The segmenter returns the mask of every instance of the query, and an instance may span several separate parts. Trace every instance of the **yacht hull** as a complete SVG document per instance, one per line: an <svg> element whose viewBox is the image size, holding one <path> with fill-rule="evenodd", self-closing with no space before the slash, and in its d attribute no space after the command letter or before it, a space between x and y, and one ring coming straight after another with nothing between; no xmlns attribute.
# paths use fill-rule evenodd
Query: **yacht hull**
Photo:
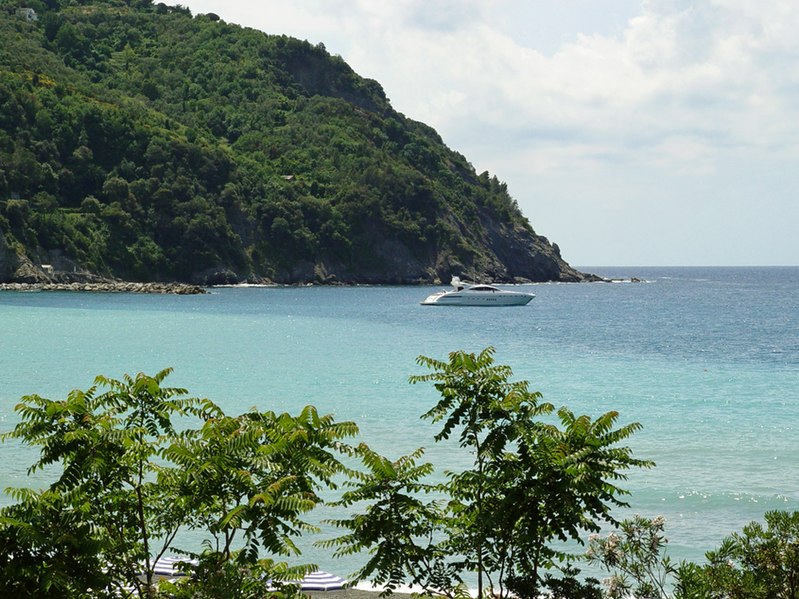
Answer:
<svg viewBox="0 0 799 599"><path fill-rule="evenodd" d="M488 295L479 295L462 292L444 292L431 295L421 302L422 305L449 306L520 306L528 304L535 296L531 294L512 292L504 292Z"/></svg>

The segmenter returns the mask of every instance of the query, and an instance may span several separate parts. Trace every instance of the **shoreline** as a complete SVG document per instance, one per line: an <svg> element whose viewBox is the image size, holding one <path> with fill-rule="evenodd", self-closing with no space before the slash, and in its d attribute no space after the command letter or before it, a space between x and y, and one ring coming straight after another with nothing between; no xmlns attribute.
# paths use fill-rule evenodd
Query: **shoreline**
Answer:
<svg viewBox="0 0 799 599"><path fill-rule="evenodd" d="M218 288L247 289L311 287L371 287L396 286L389 284L361 283L352 284L334 283L244 283L203 286L189 283L169 282L92 281L73 282L38 282L34 283L18 282L0 283L0 292L5 291L28 293L35 292L69 292L114 293L192 295L207 294L211 290ZM622 283L639 283L650 282L636 277L629 278L607 278L583 282ZM545 282L513 283L497 283L500 285L513 287L534 285L563 284L559 281L549 281ZM420 283L399 286L438 286L434 283Z"/></svg>

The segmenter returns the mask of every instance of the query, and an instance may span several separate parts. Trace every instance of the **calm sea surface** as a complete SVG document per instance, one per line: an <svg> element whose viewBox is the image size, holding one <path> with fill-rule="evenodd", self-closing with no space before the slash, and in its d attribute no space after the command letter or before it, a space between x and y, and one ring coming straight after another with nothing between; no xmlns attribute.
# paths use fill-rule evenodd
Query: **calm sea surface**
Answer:
<svg viewBox="0 0 799 599"><path fill-rule="evenodd" d="M666 516L672 557L698 560L724 536L773 509L799 510L799 268L594 268L583 269L610 277L639 277L645 283L547 284L528 286L537 296L529 306L490 309L419 306L432 287L272 288L220 288L207 295L186 297L134 295L0 292L0 431L15 424L14 405L23 394L36 393L57 400L74 388L87 388L98 373L110 376L175 367L169 383L215 400L231 415L254 408L296 412L308 404L360 425L363 440L393 458L423 445L440 470L459 467L465 457L453 449L432 446L433 427L418 417L437 400L433 387L408 384L408 375L424 372L414 363L419 354L442 358L455 349L478 351L491 344L497 348L497 362L511 365L517 379L525 379L549 401L593 416L612 409L621 412L620 423L639 421L645 428L630 440L637 456L657 461L656 469L633 473L628 483L632 513ZM25 472L33 457L30 451L10 444L0 446L0 488L26 485ZM304 558L343 575L352 571L355 563L333 560L325 553L309 549Z"/></svg>

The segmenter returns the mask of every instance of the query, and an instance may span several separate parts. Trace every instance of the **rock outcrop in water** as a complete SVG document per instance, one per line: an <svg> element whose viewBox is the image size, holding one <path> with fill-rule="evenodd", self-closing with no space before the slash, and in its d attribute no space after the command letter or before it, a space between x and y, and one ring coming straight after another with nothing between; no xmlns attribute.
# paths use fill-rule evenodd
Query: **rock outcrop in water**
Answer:
<svg viewBox="0 0 799 599"><path fill-rule="evenodd" d="M172 294L181 295L193 295L206 293L205 289L198 286L180 283L146 283L124 282L104 282L82 283L74 282L72 283L0 283L0 291L34 292L43 291L114 293Z"/></svg>

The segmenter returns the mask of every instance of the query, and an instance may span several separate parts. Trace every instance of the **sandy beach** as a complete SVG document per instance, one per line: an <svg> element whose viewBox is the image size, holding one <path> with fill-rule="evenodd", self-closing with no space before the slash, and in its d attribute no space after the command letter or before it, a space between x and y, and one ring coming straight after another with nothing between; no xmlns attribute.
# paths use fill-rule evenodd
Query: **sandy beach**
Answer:
<svg viewBox="0 0 799 599"><path fill-rule="evenodd" d="M373 586L371 582L367 581L361 581L352 587L343 589L326 591L304 591L304 594L316 599L378 599L383 588L379 586ZM423 589L416 587L410 587L406 585L399 585L397 589L389 596L393 598L402 599L411 599L414 592L421 593Z"/></svg>
<svg viewBox="0 0 799 599"><path fill-rule="evenodd" d="M314 599L379 599L379 589L370 590L366 590L362 588L350 588L341 590L329 591L307 592L305 593ZM394 592L391 597L399 599L411 599L412 595L406 592Z"/></svg>

